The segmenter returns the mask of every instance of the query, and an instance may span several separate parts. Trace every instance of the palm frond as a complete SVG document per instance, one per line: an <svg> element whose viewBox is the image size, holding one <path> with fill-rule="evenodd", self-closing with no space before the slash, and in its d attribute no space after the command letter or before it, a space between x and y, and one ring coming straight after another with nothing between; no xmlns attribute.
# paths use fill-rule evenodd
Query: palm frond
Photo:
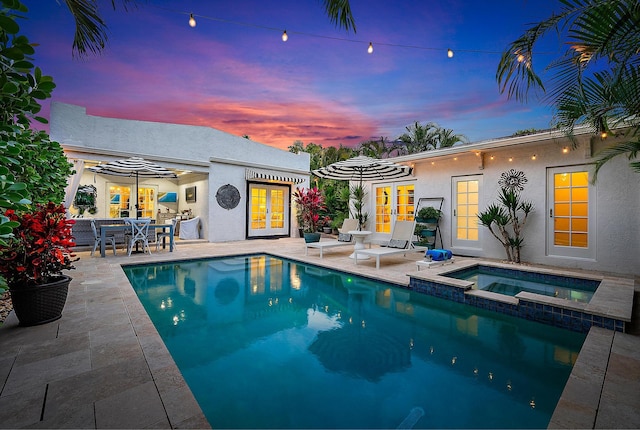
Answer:
<svg viewBox="0 0 640 430"><path fill-rule="evenodd" d="M640 150L640 138L638 140L637 129L632 132L636 140L629 140L617 143L601 152L600 156L595 165L595 169L593 181L595 183L597 179L598 172L606 163L615 157L626 154L629 160L633 160L636 159ZM629 164L632 169L638 173L640 173L640 162L633 161Z"/></svg>
<svg viewBox="0 0 640 430"><path fill-rule="evenodd" d="M356 27L354 18L351 11L349 0L324 0L324 5L327 14L331 22L339 28L344 28L347 32L351 30L356 34Z"/></svg>

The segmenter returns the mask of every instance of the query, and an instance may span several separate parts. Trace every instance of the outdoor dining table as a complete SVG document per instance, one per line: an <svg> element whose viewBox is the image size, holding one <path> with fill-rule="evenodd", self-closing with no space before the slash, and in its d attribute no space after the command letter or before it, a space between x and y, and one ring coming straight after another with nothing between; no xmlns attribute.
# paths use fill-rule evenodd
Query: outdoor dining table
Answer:
<svg viewBox="0 0 640 430"><path fill-rule="evenodd" d="M100 234L101 238L100 247L100 253L101 257L106 257L105 247L106 235L108 231L123 231L130 230L131 226L127 224L109 224L105 225L100 225ZM174 246L174 228L173 224L149 224L149 229L161 229L165 232L165 229L169 229L169 244L169 248L170 252L173 252ZM167 247L166 246L165 237L163 237L163 248Z"/></svg>

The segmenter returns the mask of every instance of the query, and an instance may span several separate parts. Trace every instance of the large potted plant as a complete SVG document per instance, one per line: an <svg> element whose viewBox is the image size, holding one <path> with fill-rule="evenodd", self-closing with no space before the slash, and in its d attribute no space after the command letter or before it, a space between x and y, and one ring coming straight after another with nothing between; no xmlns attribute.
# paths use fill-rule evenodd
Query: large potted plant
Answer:
<svg viewBox="0 0 640 430"><path fill-rule="evenodd" d="M325 210L324 198L319 189L314 187L314 188L305 189L297 188L293 194L294 202L298 212L298 217L301 221L305 242L317 242L321 239L318 230L321 221L320 212Z"/></svg>
<svg viewBox="0 0 640 430"><path fill-rule="evenodd" d="M49 203L35 205L33 211L23 213L19 215L13 210L6 210L5 215L15 226L13 236L0 246L0 272L9 289L14 310L21 325L26 326L43 324L60 319L65 303L71 278L62 272L73 268L74 256L71 249L75 245L72 234L73 220L66 218L64 205Z"/></svg>

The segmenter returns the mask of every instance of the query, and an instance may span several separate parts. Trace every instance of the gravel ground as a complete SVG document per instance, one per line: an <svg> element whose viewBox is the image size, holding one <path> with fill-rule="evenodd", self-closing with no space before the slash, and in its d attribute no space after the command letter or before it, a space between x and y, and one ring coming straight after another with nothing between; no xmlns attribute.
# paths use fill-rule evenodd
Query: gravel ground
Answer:
<svg viewBox="0 0 640 430"><path fill-rule="evenodd" d="M4 321L12 309L12 306L9 294L8 292L3 293L5 294L0 295L0 323L4 322Z"/></svg>

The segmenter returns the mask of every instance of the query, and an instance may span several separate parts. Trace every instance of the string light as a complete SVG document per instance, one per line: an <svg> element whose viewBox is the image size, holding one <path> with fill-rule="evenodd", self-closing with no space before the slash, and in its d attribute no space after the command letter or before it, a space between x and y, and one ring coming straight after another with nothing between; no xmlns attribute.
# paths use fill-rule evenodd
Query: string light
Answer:
<svg viewBox="0 0 640 430"><path fill-rule="evenodd" d="M566 154L569 151L567 147L564 147L562 150L562 152Z"/></svg>
<svg viewBox="0 0 640 430"><path fill-rule="evenodd" d="M281 32L282 27L278 28L248 23L244 22L234 21L198 14L199 19L203 19L230 24ZM378 45L403 48L436 51L446 51L449 58L452 58L454 53L451 49L436 48L414 45L387 43L381 42L376 42ZM367 43L362 40L356 40L338 37L327 36L302 32L294 31L295 34L305 36L354 43ZM470 49L457 49L458 52L502 55L502 51L494 51ZM170 8L149 4L146 6L169 12L184 15L186 12ZM196 22L193 13L189 13L189 25L195 28ZM519 62L526 61L525 55L517 53ZM537 52L536 55L555 55L555 53L549 52ZM373 49L372 41L370 41L367 52L372 53Z"/></svg>
<svg viewBox="0 0 640 430"><path fill-rule="evenodd" d="M285 29L282 35L282 41L285 42L288 40L288 36L286 31Z"/></svg>
<svg viewBox="0 0 640 430"><path fill-rule="evenodd" d="M532 158L530 159L535 161L537 158L537 156L538 155L534 154L530 157Z"/></svg>
<svg viewBox="0 0 640 430"><path fill-rule="evenodd" d="M608 135L606 131L603 131L601 134L601 138L604 139L606 139Z"/></svg>

